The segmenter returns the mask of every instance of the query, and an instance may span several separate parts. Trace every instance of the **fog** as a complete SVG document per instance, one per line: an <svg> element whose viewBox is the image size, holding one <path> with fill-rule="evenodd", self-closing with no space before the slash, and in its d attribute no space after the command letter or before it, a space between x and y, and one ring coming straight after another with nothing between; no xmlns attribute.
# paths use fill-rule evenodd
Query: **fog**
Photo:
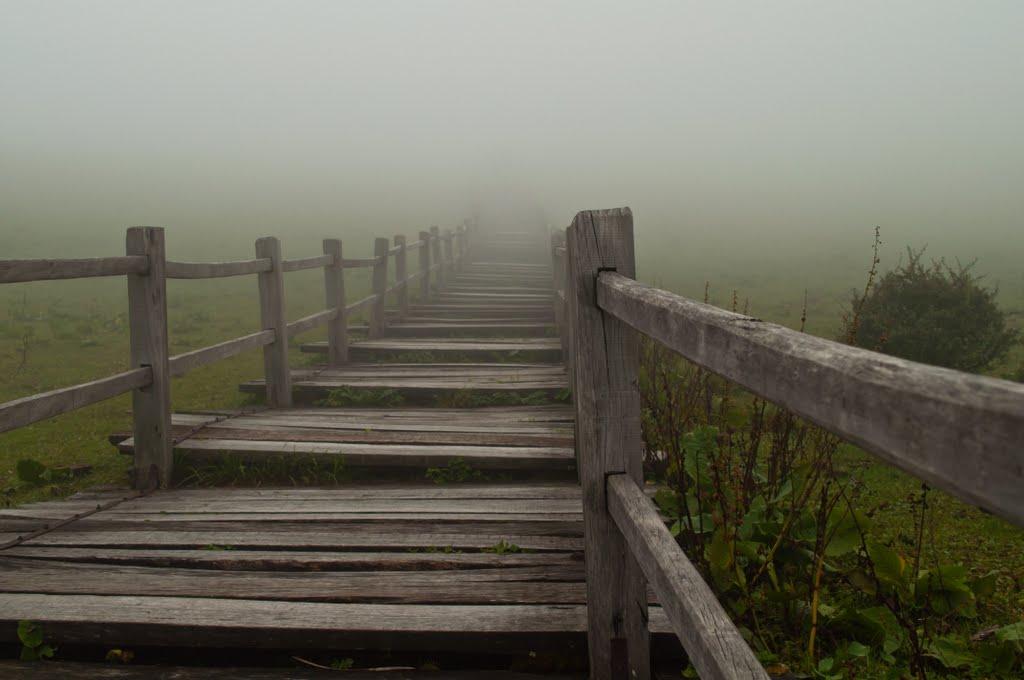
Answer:
<svg viewBox="0 0 1024 680"><path fill-rule="evenodd" d="M784 257L788 253L832 253L855 247L868 254L874 224L890 245L929 243L934 252L965 256L1022 255L1024 200L1024 4L1017 2L698 3L694 2L449 2L65 1L0 2L0 257L53 254L63 247L89 254L118 253L128 224L165 225L170 245L239 243L243 255L258 234L311 238L326 235L412 233L433 223L451 227L479 206L521 204L540 211L551 225L566 225L579 209L630 205L635 212L640 252L667 262Z"/></svg>

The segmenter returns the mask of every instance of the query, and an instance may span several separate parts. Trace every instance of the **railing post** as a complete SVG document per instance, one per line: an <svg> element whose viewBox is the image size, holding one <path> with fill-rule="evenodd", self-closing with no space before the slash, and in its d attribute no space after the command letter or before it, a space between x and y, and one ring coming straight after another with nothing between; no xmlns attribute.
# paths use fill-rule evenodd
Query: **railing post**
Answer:
<svg viewBox="0 0 1024 680"><path fill-rule="evenodd" d="M276 340L264 347L264 365L267 403L272 407L286 407L292 404L292 393L291 376L288 361L288 338L284 299L284 276L280 243L276 236L257 239L255 248L256 258L270 258L272 267L270 271L258 273L261 325L264 330L274 330Z"/></svg>
<svg viewBox="0 0 1024 680"><path fill-rule="evenodd" d="M457 225L455 230L454 241L455 258L454 265L455 271L461 271L464 265L464 244L465 234L463 225Z"/></svg>
<svg viewBox="0 0 1024 680"><path fill-rule="evenodd" d="M430 242L431 248L431 257L432 265L442 264L438 267L435 281L437 291L440 292L445 286L440 233L438 226L432 226L430 229L431 238Z"/></svg>
<svg viewBox="0 0 1024 680"><path fill-rule="evenodd" d="M446 282L449 283L454 280L455 267L454 250L453 252L454 238L452 230L446 230L443 240L444 264L442 268L445 272L444 277Z"/></svg>
<svg viewBox="0 0 1024 680"><path fill-rule="evenodd" d="M394 235L394 242L395 246L400 246L400 250L396 253L395 262L395 274L396 282L399 286L397 290L397 300L399 319L407 316L409 312L409 300L407 274L407 260L406 237L403 235Z"/></svg>
<svg viewBox="0 0 1024 680"><path fill-rule="evenodd" d="M467 217L463 222L464 231L463 232L463 245L462 256L468 261L472 247L474 231L473 230L473 221Z"/></svg>
<svg viewBox="0 0 1024 680"><path fill-rule="evenodd" d="M146 255L150 260L147 274L129 274L127 278L129 313L131 363L133 368L148 366L152 372L152 382L147 386L132 390L134 446L134 464L132 482L135 489L145 489L170 486L173 462L171 425L170 378L168 359L168 327L167 322L164 229L157 227L130 227L126 236L126 255Z"/></svg>
<svg viewBox="0 0 1024 680"><path fill-rule="evenodd" d="M343 266L343 249L342 242L337 239L324 239L323 244L323 250L324 254L333 256L333 263L325 266L324 270L325 292L326 307L336 309L338 313L334 320L330 321L327 328L328 340L328 348L327 363L331 366L337 366L346 363L348 347L347 336L347 323L346 302Z"/></svg>
<svg viewBox="0 0 1024 680"><path fill-rule="evenodd" d="M430 285L431 247L431 235L429 231L419 231L419 238L422 244L419 250L419 268L423 275L420 279L420 304L426 302L430 294Z"/></svg>
<svg viewBox="0 0 1024 680"><path fill-rule="evenodd" d="M387 268L388 252L390 244L387 238L375 238L374 256L379 259L372 269L372 292L376 297L371 309L369 328L369 337L374 338L382 336L385 326L385 301L387 286Z"/></svg>
<svg viewBox="0 0 1024 680"><path fill-rule="evenodd" d="M623 651L628 654L629 678L650 678L646 586L642 572L607 508L606 479L611 474L627 474L642 485L640 402L636 382L638 374L638 345L634 330L598 308L596 302L596 279L600 271L611 269L631 278L635 277L632 215L628 208L603 211L586 211L578 213L567 233L568 279L566 294L572 298L574 387L573 395L576 411L576 445L583 499L590 675L593 680L611 680L614 668L621 667Z"/></svg>

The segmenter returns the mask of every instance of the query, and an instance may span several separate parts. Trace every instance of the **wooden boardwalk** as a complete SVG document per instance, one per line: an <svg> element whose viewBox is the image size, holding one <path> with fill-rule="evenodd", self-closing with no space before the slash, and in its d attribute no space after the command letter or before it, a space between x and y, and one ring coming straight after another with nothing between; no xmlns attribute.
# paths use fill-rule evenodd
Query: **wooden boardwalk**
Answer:
<svg viewBox="0 0 1024 680"><path fill-rule="evenodd" d="M119 489L86 491L68 499L0 511L0 542L32 536L0 552L0 630L10 634L19 619L42 621L47 639L63 646L310 650L351 657L363 652L509 655L551 654L580 663L586 656L586 587L584 582L582 504L575 472L573 410L567 403L568 380L553 322L550 267L509 261L466 265L440 295L410 307L408 316L388 322L378 337L353 340L347 365L292 369L293 396L302 407L175 413L171 420L176 452L191 459L216 460L228 454L249 462L291 456L380 471L401 468L412 471L413 482L356 482L328 488L233 488L160 490L141 495ZM385 392L402 401L391 407L327 407L340 389L347 396ZM459 464L473 483L436 485L424 479L424 470ZM678 646L659 608L651 608L652 631L671 650ZM134 452L133 436L111 437L124 453ZM241 385L242 391L263 393L265 382L259 379ZM325 354L327 343L309 343L303 351Z"/></svg>

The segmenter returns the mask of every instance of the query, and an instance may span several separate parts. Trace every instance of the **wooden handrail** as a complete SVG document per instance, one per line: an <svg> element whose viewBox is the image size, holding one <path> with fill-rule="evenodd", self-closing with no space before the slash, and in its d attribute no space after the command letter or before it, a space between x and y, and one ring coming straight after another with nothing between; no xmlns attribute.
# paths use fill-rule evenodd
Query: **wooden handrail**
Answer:
<svg viewBox="0 0 1024 680"><path fill-rule="evenodd" d="M52 280L106 277L133 274L145 274L149 267L149 259L143 256L120 256L113 257L74 259L48 259L0 260L0 283L13 283Z"/></svg>
<svg viewBox="0 0 1024 680"><path fill-rule="evenodd" d="M264 330L203 348L179 354L169 358L169 366L170 374L176 377L184 374L190 370L235 356L247 350L267 345L273 342L276 336L275 331L271 330Z"/></svg>
<svg viewBox="0 0 1024 680"><path fill-rule="evenodd" d="M1024 385L917 363L819 338L707 305L635 281L614 272L601 272L596 284L598 306L701 366L761 396L854 443L922 480L1019 525L1024 525L1024 473L1020 470L1024 439Z"/></svg>
<svg viewBox="0 0 1024 680"><path fill-rule="evenodd" d="M333 255L328 254L314 256L299 259L287 260L282 261L282 268L284 272L291 272L309 269L320 268L332 265L334 261Z"/></svg>
<svg viewBox="0 0 1024 680"><path fill-rule="evenodd" d="M214 263L202 263L167 261L165 265L166 276L170 279L204 279L230 277L271 271L272 266L271 261L265 258L260 259Z"/></svg>

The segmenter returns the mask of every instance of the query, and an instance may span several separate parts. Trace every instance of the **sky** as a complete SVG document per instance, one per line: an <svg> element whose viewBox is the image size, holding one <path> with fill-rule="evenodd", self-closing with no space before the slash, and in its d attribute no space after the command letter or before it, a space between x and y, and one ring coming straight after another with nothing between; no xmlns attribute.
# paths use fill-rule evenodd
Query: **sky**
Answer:
<svg viewBox="0 0 1024 680"><path fill-rule="evenodd" d="M110 254L129 224L165 225L169 242L264 235L335 235L364 230L411 234L430 224L453 225L480 206L537 205L551 225L566 225L579 209L631 206L642 253L671 248L734 249L757 255L775 249L868 246L876 224L893 243L946 243L973 253L1024 249L1024 4L1018 1L788 2L415 1L105 0L0 0L0 248L22 248L15 234L31 233L37 244L70 243L87 255Z"/></svg>

